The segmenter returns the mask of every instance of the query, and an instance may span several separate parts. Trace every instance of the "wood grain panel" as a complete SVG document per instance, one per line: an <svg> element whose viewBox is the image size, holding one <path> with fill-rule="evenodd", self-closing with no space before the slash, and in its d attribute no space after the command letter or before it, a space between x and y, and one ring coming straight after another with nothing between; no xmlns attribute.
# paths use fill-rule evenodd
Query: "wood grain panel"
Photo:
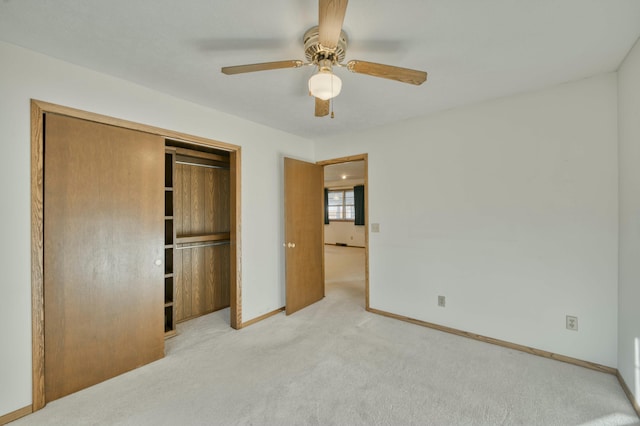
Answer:
<svg viewBox="0 0 640 426"><path fill-rule="evenodd" d="M241 286L242 278L241 264L242 266L241 245L241 154L240 148L230 153L229 194L229 198L230 206L229 210L230 226L230 324L233 329L242 329L242 290Z"/></svg>
<svg viewBox="0 0 640 426"><path fill-rule="evenodd" d="M285 249L286 277L286 310L287 316L307 306L320 300L324 297L324 285L323 196L323 168L318 165L288 158L284 158L285 212L285 241L287 245Z"/></svg>
<svg viewBox="0 0 640 426"><path fill-rule="evenodd" d="M177 219L183 217L183 206L182 197L178 195L181 194L181 189L182 182L181 178L182 174L182 166L178 164L174 164L174 184L173 188L174 224L174 228L176 236L183 234L183 221Z"/></svg>
<svg viewBox="0 0 640 426"><path fill-rule="evenodd" d="M191 261L192 279L192 317L206 312L205 304L206 305L205 297L206 291L206 275L204 270L205 266L204 259L204 254L207 248L201 249L191 249L192 263Z"/></svg>
<svg viewBox="0 0 640 426"><path fill-rule="evenodd" d="M203 312L210 312L215 310L215 298L216 294L214 285L215 279L214 274L216 270L216 265L220 265L220 270L225 265L221 260L217 259L214 254L215 252L216 246L212 246L201 249L204 257L204 273L206 278L204 282L204 301Z"/></svg>
<svg viewBox="0 0 640 426"><path fill-rule="evenodd" d="M175 216L175 222L181 225L181 231L176 235L190 234L192 229L191 218L193 213L192 211L193 207L192 203L190 186L191 182L191 174L194 167L190 167L179 163L176 168L176 186L174 195L182 206L181 212L181 216Z"/></svg>
<svg viewBox="0 0 640 426"><path fill-rule="evenodd" d="M323 117L328 115L330 111L330 100L323 100L319 98L315 98L315 111L314 115L317 117Z"/></svg>
<svg viewBox="0 0 640 426"><path fill-rule="evenodd" d="M175 148L175 152L179 155L192 157L211 160L222 163L226 163L228 166L229 158L224 156L195 150L182 148Z"/></svg>
<svg viewBox="0 0 640 426"><path fill-rule="evenodd" d="M44 232L45 360L45 399L50 401L87 387L160 358L164 355L164 318L162 308L164 304L164 268L154 263L164 257L164 140L157 136L67 117L48 114L46 118L44 207L46 212Z"/></svg>
<svg viewBox="0 0 640 426"><path fill-rule="evenodd" d="M203 169L208 171L204 177L204 188L210 188L213 193L211 197L204 196L203 209L204 213L203 221L205 225L205 232L214 232L215 230L226 229L230 229L216 226L214 212L216 207L221 208L217 203L216 194L220 189L216 187L214 180L214 171L217 169ZM224 211L228 213L228 209ZM205 192L203 191L203 196Z"/></svg>
<svg viewBox="0 0 640 426"><path fill-rule="evenodd" d="M176 240L180 247L188 243L199 247L177 249L181 254L177 259L176 273L180 275L176 290L180 295L176 301L176 309L177 321L183 321L230 306L230 265L229 246L207 246L206 243L223 239L230 239L230 169L201 167L197 165L179 164L176 167L176 190L174 195L180 207L176 209L175 219L178 232Z"/></svg>
<svg viewBox="0 0 640 426"><path fill-rule="evenodd" d="M176 226L178 238L182 235L193 235L220 232L230 232L230 174L228 169L207 168L182 164L176 164L176 199L179 206L176 210Z"/></svg>
<svg viewBox="0 0 640 426"><path fill-rule="evenodd" d="M131 121L90 112L74 108L59 105L52 103L39 100L31 100L40 110L74 117L90 121L143 132L161 136L165 138L181 141L187 141L191 144L200 145L207 147L214 147L220 150L232 152L239 152L240 146L184 133L143 124Z"/></svg>
<svg viewBox="0 0 640 426"><path fill-rule="evenodd" d="M228 170L218 169L212 169L212 182L214 190L214 196L213 207L214 205L213 218L214 230L229 230L230 228L230 178L230 174Z"/></svg>
<svg viewBox="0 0 640 426"><path fill-rule="evenodd" d="M212 308L214 311L228 307L230 304L230 288L229 284L230 280L230 271L228 266L230 263L230 245L212 246L212 258L218 267L212 270L213 278L212 282L213 292L213 304Z"/></svg>
<svg viewBox="0 0 640 426"><path fill-rule="evenodd" d="M72 108L39 100L31 99L31 246L32 332L32 406L34 411L41 409L45 404L44 350L45 346L44 326L43 251L44 242L43 205L44 162L43 135L45 113L53 113L127 129L136 130L159 136L168 140L185 142L191 146L200 146L207 150L223 150L229 152L230 181L230 234L231 246L230 267L233 272L230 276L231 293L230 324L233 329L242 328L242 319L241 224L241 147L239 146L192 135ZM176 294L176 298L182 295ZM175 276L176 281L180 278Z"/></svg>
<svg viewBox="0 0 640 426"><path fill-rule="evenodd" d="M45 404L44 367L44 300L43 267L44 256L43 252L44 236L43 216L44 208L43 198L44 166L44 151L43 147L44 133L44 113L37 103L31 102L31 109L31 287L32 309L32 406L34 410L40 410Z"/></svg>
<svg viewBox="0 0 640 426"><path fill-rule="evenodd" d="M286 68L297 68L302 66L303 62L299 60L287 60L283 61L278 61L262 63L250 64L236 66L222 67L221 72L227 75L232 75L242 73L255 72L259 71L272 70Z"/></svg>
<svg viewBox="0 0 640 426"><path fill-rule="evenodd" d="M180 290L182 291L182 308L183 316L175 318L178 321L192 317L192 295L193 291L192 272L191 266L192 264L192 251L187 249L188 250L182 250L182 265L181 269L182 277L182 286Z"/></svg>
<svg viewBox="0 0 640 426"><path fill-rule="evenodd" d="M220 232L216 233L193 235L186 235L176 238L176 242L179 244L205 242L228 240L230 239L230 232Z"/></svg>
<svg viewBox="0 0 640 426"><path fill-rule="evenodd" d="M323 166L342 163L362 160L367 162L368 158L368 154L358 154L354 155L348 156L343 157L325 160L319 161L316 164Z"/></svg>
<svg viewBox="0 0 640 426"><path fill-rule="evenodd" d="M319 26L319 43L327 49L335 49L340 36L348 2L348 0L319 0L319 14L318 18Z"/></svg>
<svg viewBox="0 0 640 426"><path fill-rule="evenodd" d="M187 184L190 195L190 201L189 208L184 210L182 214L189 214L190 222L190 233L192 234L202 232L206 232L204 226L205 222L204 217L205 213L204 208L205 186L205 168L201 167L194 167L184 166L190 168L190 181L185 183ZM208 190L212 190L211 188L207 188Z"/></svg>
<svg viewBox="0 0 640 426"><path fill-rule="evenodd" d="M356 60L352 60L347 63L347 69L352 72L389 79L405 83L416 85L420 85L426 81L427 77L427 73L423 71L382 64Z"/></svg>
<svg viewBox="0 0 640 426"><path fill-rule="evenodd" d="M182 300L179 321L184 321L225 308L230 306L230 288L229 284L230 278L230 244L214 246L206 246L177 250L181 253L176 259L181 265L182 287L181 296Z"/></svg>
<svg viewBox="0 0 640 426"><path fill-rule="evenodd" d="M174 309L175 321L178 322L183 318L185 318L183 299L183 292L184 284L182 275L183 255L184 250L180 250L174 249L174 285L175 287L174 292L175 296L174 303Z"/></svg>

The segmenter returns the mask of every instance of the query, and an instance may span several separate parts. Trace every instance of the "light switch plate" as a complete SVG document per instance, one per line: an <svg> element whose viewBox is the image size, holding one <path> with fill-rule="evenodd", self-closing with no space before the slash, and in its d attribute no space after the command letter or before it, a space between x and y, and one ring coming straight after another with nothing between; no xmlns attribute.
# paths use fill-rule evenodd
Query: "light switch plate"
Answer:
<svg viewBox="0 0 640 426"><path fill-rule="evenodd" d="M378 223L372 223L371 226L371 232L374 233L379 233L380 231L380 224Z"/></svg>

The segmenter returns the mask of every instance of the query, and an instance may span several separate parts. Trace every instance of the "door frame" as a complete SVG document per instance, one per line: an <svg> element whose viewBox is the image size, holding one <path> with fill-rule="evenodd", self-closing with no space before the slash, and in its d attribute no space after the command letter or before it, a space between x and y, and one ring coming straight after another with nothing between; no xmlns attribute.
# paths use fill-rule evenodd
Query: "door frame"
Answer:
<svg viewBox="0 0 640 426"><path fill-rule="evenodd" d="M31 117L31 289L32 313L32 410L37 411L45 406L44 365L44 272L43 268L44 250L44 205L43 201L44 179L44 113L53 113L161 136L165 138L228 151L230 155L230 245L231 249L230 264L230 326L235 329L242 329L241 288L241 240L240 236L241 224L240 204L241 198L241 147L226 143L103 115L32 99L30 107Z"/></svg>
<svg viewBox="0 0 640 426"><path fill-rule="evenodd" d="M369 214L368 191L369 193L368 174L368 154L366 153L331 159L316 162L317 165L325 166L355 161L364 161L364 175L365 213L365 292L365 308L367 311L370 309L369 292ZM324 243L324 224L323 226L323 245ZM323 259L323 268L325 267Z"/></svg>

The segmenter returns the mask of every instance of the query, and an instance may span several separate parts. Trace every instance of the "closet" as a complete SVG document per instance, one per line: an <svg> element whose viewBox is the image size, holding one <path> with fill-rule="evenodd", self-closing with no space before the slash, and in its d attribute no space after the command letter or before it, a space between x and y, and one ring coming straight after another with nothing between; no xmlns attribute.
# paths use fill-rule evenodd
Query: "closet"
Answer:
<svg viewBox="0 0 640 426"><path fill-rule="evenodd" d="M32 100L32 242L33 410L40 409L48 402L108 379L163 357L165 339L176 335L176 324L230 306L230 327L237 328L241 323L237 262L238 252L239 147L179 133Z"/></svg>
<svg viewBox="0 0 640 426"><path fill-rule="evenodd" d="M167 270L165 280L165 330L167 338L175 334L175 323L180 322L229 307L230 303L230 172L228 153L214 149L190 145L179 141L166 140L165 169L165 208L166 218L165 233L166 237L165 248Z"/></svg>

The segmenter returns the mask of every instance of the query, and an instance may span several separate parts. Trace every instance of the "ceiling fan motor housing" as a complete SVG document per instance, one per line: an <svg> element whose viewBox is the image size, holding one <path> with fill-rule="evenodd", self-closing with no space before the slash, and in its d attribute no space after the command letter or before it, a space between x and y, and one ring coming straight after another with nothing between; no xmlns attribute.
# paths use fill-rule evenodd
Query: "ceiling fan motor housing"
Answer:
<svg viewBox="0 0 640 426"><path fill-rule="evenodd" d="M314 26L305 32L303 39L306 59L311 63L319 65L328 60L333 65L343 62L345 58L347 45L347 38L346 33L342 30L335 49L329 49L323 46L319 42L319 26Z"/></svg>

